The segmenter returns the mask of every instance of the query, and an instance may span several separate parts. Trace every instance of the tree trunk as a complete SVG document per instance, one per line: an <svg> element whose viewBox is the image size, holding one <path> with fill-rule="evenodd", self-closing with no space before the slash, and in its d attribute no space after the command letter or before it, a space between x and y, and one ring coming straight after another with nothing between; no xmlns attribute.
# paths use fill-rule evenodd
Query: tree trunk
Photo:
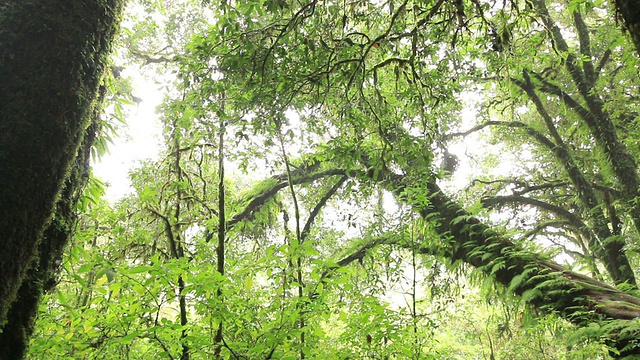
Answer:
<svg viewBox="0 0 640 360"><path fill-rule="evenodd" d="M29 267L33 263L44 228L50 223L53 210L92 115L98 89L125 0L0 0L0 119L0 238L4 244L0 257L0 325L6 322L8 309L13 301Z"/></svg>
<svg viewBox="0 0 640 360"><path fill-rule="evenodd" d="M624 28L628 31L639 55L640 55L640 8L636 0L616 0L615 3L617 13L619 17L621 17L624 24Z"/></svg>
<svg viewBox="0 0 640 360"><path fill-rule="evenodd" d="M54 216L45 230L38 247L38 254L34 259L18 291L17 300L12 303L7 316L7 322L0 332L0 359L21 359L25 356L34 327L40 301L45 292L52 290L57 283L56 278L59 267L62 261L63 251L74 230L77 218L76 206L89 176L89 169L90 151L97 129L97 121L101 108L98 104L95 108L95 119L93 123L87 130L85 137L70 174L65 184L55 208Z"/></svg>

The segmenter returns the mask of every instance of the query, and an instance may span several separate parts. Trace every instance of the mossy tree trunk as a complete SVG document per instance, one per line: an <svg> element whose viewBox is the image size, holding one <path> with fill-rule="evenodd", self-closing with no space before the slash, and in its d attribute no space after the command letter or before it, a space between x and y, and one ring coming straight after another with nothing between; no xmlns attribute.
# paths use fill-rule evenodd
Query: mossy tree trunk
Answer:
<svg viewBox="0 0 640 360"><path fill-rule="evenodd" d="M0 237L2 244L0 261L0 324L6 324L8 311L14 301L18 304L24 299L17 299L18 290L25 279L29 265L36 264L37 248L46 249L49 245L40 241L50 242L53 238L43 238L44 228L52 229L60 219L52 222L52 215L65 183L69 178L70 170L92 117L98 98L98 89L123 8L124 0L0 0L0 120L0 211Z"/></svg>
<svg viewBox="0 0 640 360"><path fill-rule="evenodd" d="M637 358L640 354L640 345L637 341L640 337L640 297L630 294L597 280L570 270L544 256L522 246L467 211L460 205L442 192L434 180L427 177L394 174L382 168L377 170L367 167L368 171L346 170L325 168L332 165L330 160L323 164L317 163L310 167L303 167L288 181L286 174L275 175L257 186L263 190L257 191L244 210L227 222L228 227L247 218L291 183L300 184L336 176L350 177L358 181L369 176L372 181L394 194L397 200L411 207L430 223L440 240L435 242L427 237L418 245L419 252L449 259L452 262L463 262L473 266L541 312L553 313L589 331L585 336L604 341L609 345L615 358ZM383 244L413 248L414 244L403 240L394 234L381 236L364 245L348 256L336 262L335 268L345 266L365 256L368 250ZM329 269L321 275L321 279L331 277ZM366 158L362 163L369 163Z"/></svg>
<svg viewBox="0 0 640 360"><path fill-rule="evenodd" d="M56 279L65 246L73 234L77 218L76 206L89 177L89 170L90 150L98 128L98 118L101 107L95 106L95 120L87 130L82 144L56 205L53 217L44 232L38 247L38 253L34 258L18 291L17 300L13 302L8 312L6 325L1 328L0 337L0 359L21 359L25 356L34 327L39 304L44 293L52 289L57 283Z"/></svg>

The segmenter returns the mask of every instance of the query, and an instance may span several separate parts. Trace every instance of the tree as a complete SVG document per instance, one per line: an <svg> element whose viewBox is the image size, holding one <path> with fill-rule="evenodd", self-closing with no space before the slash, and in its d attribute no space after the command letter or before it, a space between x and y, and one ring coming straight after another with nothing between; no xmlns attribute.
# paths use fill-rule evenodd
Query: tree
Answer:
<svg viewBox="0 0 640 360"><path fill-rule="evenodd" d="M491 226L460 207L440 190L432 164L450 129L461 126L448 115L460 108L456 96L467 86L490 84L488 97L504 90L507 104L526 97L539 117L535 122L489 121L476 127L505 126L525 134L552 163L524 192L532 196L492 197L485 200L486 205L510 203L536 207L552 228L568 229L585 241L586 257L604 266L613 283L635 285L635 275L626 249L635 245L639 228L637 157L630 149L637 136L635 100L632 96L615 96L604 82L624 70L624 43L603 34L593 42L584 15L605 29L609 20L598 17L597 4L557 4L552 14L544 1L510 5L501 9L490 9L474 3L387 3L383 5L361 3L324 7L313 1L300 5L278 3L264 9L229 4L218 22L218 28L194 42L192 50L197 60L186 65L195 80L201 70L202 80L195 88L209 81L203 78L214 69L222 73L221 87L234 105L239 119L250 113L253 127L263 127L262 133L276 136L286 110L298 111L310 143L324 150L317 153L324 165L347 169L369 170L370 177L434 223L434 229L447 241L445 246L426 243L423 249L472 264L538 307L558 312L582 326L598 319L634 319L638 314L638 298L571 272L494 231ZM636 325L617 322L606 329L616 350L628 355L636 351L633 339L623 334L637 333ZM568 43L560 29L560 22L565 30L567 19L572 19L574 42ZM571 199L577 209L566 211L553 202ZM548 202L536 200L532 189L538 189ZM500 117L518 116L515 111L503 111ZM197 69L197 63L212 64L216 66ZM516 187L522 181L501 181ZM625 77L619 81L630 81L637 85L633 77ZM549 100L543 101L538 94L543 92ZM580 150L587 148L591 157ZM545 180L550 174L555 182Z"/></svg>
<svg viewBox="0 0 640 360"><path fill-rule="evenodd" d="M637 111L635 96L624 91L638 86L625 41L606 16L608 5L592 2L514 2L495 8L476 2L357 2L343 3L251 2L215 4L216 23L189 43L184 54L178 56L180 97L167 105L167 159L136 172L138 194L124 203L121 217L135 231L113 231L143 253L119 254L111 259L94 258L104 269L94 273L85 264L69 275L80 283L80 292L95 291L103 295L92 300L81 296L77 304L92 316L90 332L74 351L121 349L123 356L150 354L186 359L193 355L259 358L345 355L361 357L373 350L392 356L416 356L424 351L415 294L409 317L397 316L377 298L380 273L394 274L391 262L366 263L378 253L388 261L393 250L412 257L414 270L418 253L474 267L492 281L540 311L558 314L579 327L592 339L606 342L614 356L636 355L640 299L635 288L636 248L639 239ZM475 178L467 197L449 193L444 186L456 167L439 165L451 158L447 148L457 139L489 128L503 152L527 150L535 160L526 160L508 177L485 175ZM225 158L247 171L265 171L255 165L256 159L264 159L277 174L258 182L242 197L225 174ZM350 346L331 347L326 323L344 326L346 313L333 320L331 315L347 292L353 301L348 303L358 320L345 325L362 339L340 338ZM362 230L358 241L322 223L322 209L329 204L335 210L345 201L358 210L347 217L346 226ZM577 256L571 266L562 266L537 248L536 239L554 242ZM392 226L385 217L395 212L372 204L375 193L392 195L404 213ZM481 98L479 115L472 121L459 120L465 90ZM122 312L110 310L111 301L140 311L141 317ZM629 5L617 4L634 38L634 20L625 15ZM497 224L490 216L496 213L515 220ZM398 332L408 318L414 335ZM51 306L72 307L68 299L60 299ZM68 327L78 332L80 322L74 317ZM178 309L175 319L166 312L175 303ZM157 245L157 238L166 239L166 248ZM340 288L347 281L352 291Z"/></svg>
<svg viewBox="0 0 640 360"><path fill-rule="evenodd" d="M3 274L0 286L0 324L4 324L3 344L17 341L15 353L4 345L1 352L8 358L20 358L32 326L37 303L44 289L50 288L49 280L72 228L77 190L81 186L88 149L91 145L95 129L89 127L95 120L100 107L99 87L123 7L123 1L4 1L0 3L0 76L3 80L0 96L0 145L0 165L4 170L0 178L0 236L3 240L4 250L0 260L0 268ZM11 324L7 324L9 311L16 316L11 318ZM25 291L17 298L21 283ZM77 155L77 167L71 170Z"/></svg>

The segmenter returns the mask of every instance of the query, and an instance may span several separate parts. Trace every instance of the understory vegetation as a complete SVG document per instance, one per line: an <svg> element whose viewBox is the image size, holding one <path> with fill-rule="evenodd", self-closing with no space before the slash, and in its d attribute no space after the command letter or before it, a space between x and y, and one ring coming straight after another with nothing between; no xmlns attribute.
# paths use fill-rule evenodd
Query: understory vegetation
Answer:
<svg viewBox="0 0 640 360"><path fill-rule="evenodd" d="M130 172L131 192L118 200L107 200L108 185L92 176L78 200L73 235L55 267L58 274L41 301L27 359L599 359L640 357L640 298L636 278L640 263L640 94L640 57L633 42L635 29L621 30L623 20L613 2L600 0L528 0L524 1L444 0L333 1L305 0L177 1L139 0L130 2L103 82L105 111L96 128L92 151L94 161L102 156L146 94L132 85L136 77L155 81L166 96L157 111L162 145L158 156L140 163Z"/></svg>

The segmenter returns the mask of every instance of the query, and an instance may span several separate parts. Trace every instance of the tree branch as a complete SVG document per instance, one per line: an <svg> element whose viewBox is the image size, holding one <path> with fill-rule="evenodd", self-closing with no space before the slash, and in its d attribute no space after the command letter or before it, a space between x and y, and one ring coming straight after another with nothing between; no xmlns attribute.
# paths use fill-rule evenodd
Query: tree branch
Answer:
<svg viewBox="0 0 640 360"><path fill-rule="evenodd" d="M498 196L486 197L481 200L482 205L488 208L499 207L508 204L522 204L532 206L552 213L564 219L577 230L583 233L587 236L590 236L588 228L580 218L574 214L562 207L558 206L536 199L520 195L508 195L506 196Z"/></svg>
<svg viewBox="0 0 640 360"><path fill-rule="evenodd" d="M594 67L592 61L590 38L587 26L579 11L575 10L573 14L574 23L577 29L580 47L580 51L583 56L589 60L583 60L583 65L585 76L590 88L595 83L596 77Z"/></svg>
<svg viewBox="0 0 640 360"><path fill-rule="evenodd" d="M327 202L338 190L345 183L348 178L347 176L342 176L337 183L333 185L331 189L320 199L310 214L301 233L301 242L305 241L309 233L310 233L311 227L316 218L319 214L321 209L325 206Z"/></svg>
<svg viewBox="0 0 640 360"><path fill-rule="evenodd" d="M289 186L288 182L285 174L278 174L262 182L263 184L274 183L272 185L249 199L243 210L236 214L226 222L226 229L230 229L239 222L248 220L254 212L258 210L277 194L281 190ZM332 169L316 172L310 172L318 166L314 165L313 166L298 168L292 171L292 185L302 184L312 182L325 177L340 175L346 177L347 171L340 169ZM208 243L213 237L213 232L207 229L205 235L205 239ZM355 172L350 172L348 176L354 176ZM311 173L304 173L307 171Z"/></svg>
<svg viewBox="0 0 640 360"><path fill-rule="evenodd" d="M545 146L550 149L554 149L557 145L541 133L528 125L524 123L517 121L488 121L484 123L476 126L464 132L453 133L445 135L444 138L445 140L449 140L455 137L463 136L463 137L483 129L490 126L499 126L524 129L527 134L535 138L539 142Z"/></svg>
<svg viewBox="0 0 640 360"><path fill-rule="evenodd" d="M159 218L160 218L164 225L167 238L169 244L169 248L171 252L171 256L175 259L179 259L178 252L178 247L176 243L172 229L172 225L168 217L165 216L156 210L150 207L147 207L147 210Z"/></svg>

